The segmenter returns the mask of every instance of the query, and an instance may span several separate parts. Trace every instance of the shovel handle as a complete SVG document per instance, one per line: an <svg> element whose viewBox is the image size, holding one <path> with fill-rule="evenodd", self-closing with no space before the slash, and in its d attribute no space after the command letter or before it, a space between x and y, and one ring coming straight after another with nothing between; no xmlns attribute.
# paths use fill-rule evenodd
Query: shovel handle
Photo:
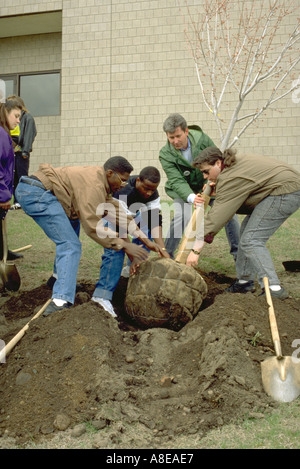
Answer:
<svg viewBox="0 0 300 469"><path fill-rule="evenodd" d="M0 352L0 363L2 363L5 358L10 352L14 347L21 339L24 335L27 330L28 329L31 322L32 321L40 316L44 311L48 305L51 301L51 299L49 299L43 306L30 320L11 340Z"/></svg>
<svg viewBox="0 0 300 469"><path fill-rule="evenodd" d="M212 187L210 185L210 181L208 181L204 190L201 194L201 197L205 199L204 205L204 209L200 206L196 207L188 224L185 230L183 238L178 249L178 252L175 261L181 263L185 263L187 259L190 250L186 248L189 242L195 240L190 235L195 232L197 221L199 218L202 210L203 217L206 209L210 200L210 195L212 191ZM199 224L199 219L198 222Z"/></svg>
<svg viewBox="0 0 300 469"><path fill-rule="evenodd" d="M7 261L8 249L7 236L7 232L6 217L3 219L2 220L2 229L3 247L3 262L5 265Z"/></svg>
<svg viewBox="0 0 300 469"><path fill-rule="evenodd" d="M28 249L32 248L32 245L28 245L12 250L13 253L16 253L21 252Z"/></svg>
<svg viewBox="0 0 300 469"><path fill-rule="evenodd" d="M269 286L269 282L267 277L264 277L263 280L265 291L267 301L269 308L269 319L272 337L277 358L282 358L282 355L280 339L278 329L276 318Z"/></svg>

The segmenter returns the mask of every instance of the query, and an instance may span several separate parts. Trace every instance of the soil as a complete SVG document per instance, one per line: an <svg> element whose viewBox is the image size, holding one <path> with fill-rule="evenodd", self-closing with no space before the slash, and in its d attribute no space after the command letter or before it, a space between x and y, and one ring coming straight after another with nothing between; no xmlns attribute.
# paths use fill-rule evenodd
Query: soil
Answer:
<svg viewBox="0 0 300 469"><path fill-rule="evenodd" d="M210 430L243 418L271 412L278 404L266 394L262 386L260 362L274 354L268 319L268 306L258 287L256 293L232 294L223 291L233 280L225 276L213 272L202 275L208 286L208 295L195 319L176 332L165 328L141 329L125 314L124 305L127 279L121 278L112 302L119 318L114 319L98 305L89 301L95 285L83 281L74 307L34 320L25 334L1 365L0 390L0 448L16 446L23 447L33 442L39 447L53 447L58 434L61 448L69 444L80 448L87 426L81 424L88 422L93 434L91 446L99 448L176 448L176 438L182 435L204 435ZM26 290L13 294L1 291L0 337L7 343L31 318L51 295L45 283L31 290L27 279ZM283 284L293 288L294 297L283 300L273 299L284 355L290 355L295 351L291 343L299 337L299 274L286 272Z"/></svg>

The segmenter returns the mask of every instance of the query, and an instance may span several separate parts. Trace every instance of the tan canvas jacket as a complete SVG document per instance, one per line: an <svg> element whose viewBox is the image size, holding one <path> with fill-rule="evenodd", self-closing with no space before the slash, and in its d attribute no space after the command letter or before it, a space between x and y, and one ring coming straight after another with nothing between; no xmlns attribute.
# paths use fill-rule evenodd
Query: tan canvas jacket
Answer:
<svg viewBox="0 0 300 469"><path fill-rule="evenodd" d="M265 156L251 155L246 155L236 156L236 164L223 170L218 177L216 185L216 197L212 208L205 217L204 228L204 233L205 241L211 242L213 238L232 217L235 213L248 214L252 212L256 205L269 195L276 196L295 192L300 190L300 173L287 164Z"/></svg>
<svg viewBox="0 0 300 469"><path fill-rule="evenodd" d="M119 225L125 229L125 232L135 236L143 235L135 223L132 217L127 215L119 204L117 200L112 198L109 185L103 167L95 166L84 166L62 167L55 168L48 164L41 164L38 170L34 174L43 184L47 190L52 191L62 206L68 218L73 219L79 218L84 230L88 236L104 247L119 250L124 247L124 241L118 237L118 232L103 226L104 217L113 223L117 220Z"/></svg>

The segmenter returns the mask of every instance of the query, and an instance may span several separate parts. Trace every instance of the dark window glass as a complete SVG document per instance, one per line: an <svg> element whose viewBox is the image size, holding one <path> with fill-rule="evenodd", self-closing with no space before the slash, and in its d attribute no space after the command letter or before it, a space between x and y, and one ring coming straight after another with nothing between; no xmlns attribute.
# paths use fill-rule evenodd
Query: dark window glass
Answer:
<svg viewBox="0 0 300 469"><path fill-rule="evenodd" d="M41 116L60 115L60 73L50 73L30 75L20 75L20 95L33 116Z"/></svg>
<svg viewBox="0 0 300 469"><path fill-rule="evenodd" d="M17 90L17 77L15 76L0 76L0 101L4 101L2 100L13 94L16 94Z"/></svg>

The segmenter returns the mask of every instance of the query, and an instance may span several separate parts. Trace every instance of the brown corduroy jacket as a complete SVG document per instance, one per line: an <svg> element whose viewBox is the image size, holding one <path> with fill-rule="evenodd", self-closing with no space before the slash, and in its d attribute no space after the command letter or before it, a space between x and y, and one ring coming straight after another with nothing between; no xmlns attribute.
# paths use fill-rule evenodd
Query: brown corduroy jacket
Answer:
<svg viewBox="0 0 300 469"><path fill-rule="evenodd" d="M212 208L205 217L204 226L204 240L209 243L212 242L213 238L221 229L232 218L235 213L246 214L251 214L257 204L269 195L276 196L295 192L300 190L300 173L286 163L267 157L247 154L236 157L236 163L232 166L224 168L218 177L216 185L216 197Z"/></svg>
<svg viewBox="0 0 300 469"><path fill-rule="evenodd" d="M52 191L62 206L66 214L69 219L79 219L87 235L104 247L119 250L124 247L124 241L118 237L118 232L103 226L103 221L107 220L113 223L114 227L120 226L127 232L137 237L141 232L134 222L133 218L125 213L117 200L112 198L107 178L103 167L97 166L79 166L61 167L55 168L49 164L41 164L38 170L34 174L43 184L47 190Z"/></svg>

